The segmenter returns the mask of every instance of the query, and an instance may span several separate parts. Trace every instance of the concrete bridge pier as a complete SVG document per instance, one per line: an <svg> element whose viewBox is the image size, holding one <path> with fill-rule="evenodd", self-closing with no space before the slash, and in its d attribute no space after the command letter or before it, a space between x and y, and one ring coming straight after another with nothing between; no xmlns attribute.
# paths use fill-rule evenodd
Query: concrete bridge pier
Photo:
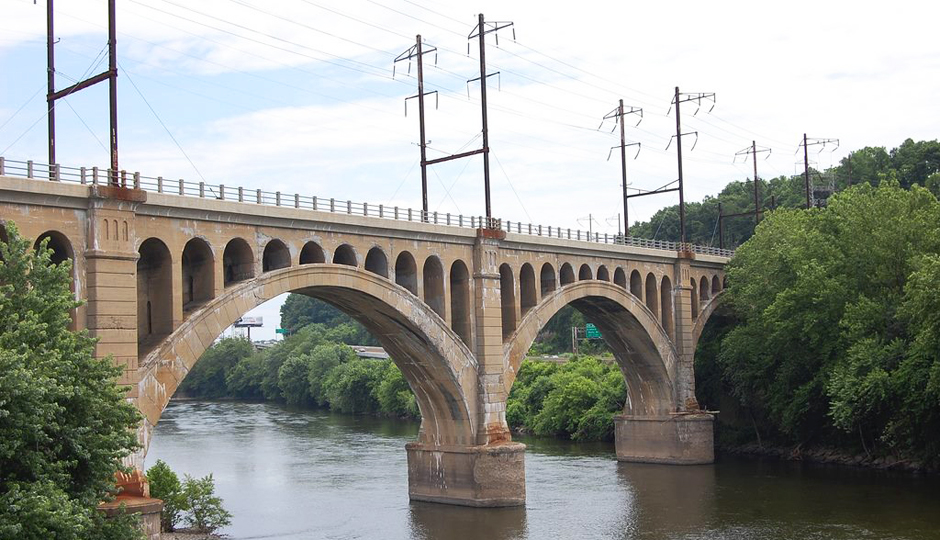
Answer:
<svg viewBox="0 0 940 540"><path fill-rule="evenodd" d="M414 500L480 507L520 506L525 504L524 444L512 442L505 415L508 392L505 378L508 366L503 354L503 311L500 273L497 265L499 242L506 236L503 231L479 228L473 251L473 274L475 337L475 354L477 361L478 394L474 444L455 446L438 445L416 442L407 444L410 498Z"/></svg>
<svg viewBox="0 0 940 540"><path fill-rule="evenodd" d="M674 275L677 279L672 292L674 328L666 328L674 345L678 359L673 382L676 406L674 411L654 411L650 414L625 414L615 417L615 439L617 459L621 461L673 464L706 464L714 462L714 415L701 411L696 399L694 386L695 320L697 313L693 313L693 291L690 268L694 255L690 252L680 252L674 266Z"/></svg>

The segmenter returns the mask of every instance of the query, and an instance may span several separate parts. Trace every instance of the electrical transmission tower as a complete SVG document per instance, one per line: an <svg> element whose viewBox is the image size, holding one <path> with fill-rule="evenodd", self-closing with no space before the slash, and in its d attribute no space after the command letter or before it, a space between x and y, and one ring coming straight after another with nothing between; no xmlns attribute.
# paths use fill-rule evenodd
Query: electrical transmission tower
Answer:
<svg viewBox="0 0 940 540"><path fill-rule="evenodd" d="M416 37L416 44L395 58L393 65L401 61L409 60L409 73L410 71L410 60L414 58L417 64L417 78L418 90L416 95L405 98L406 105L405 112L407 116L407 99L418 98L419 110L420 156L422 187L422 221L428 221L429 207L428 209L427 177L426 140L424 95L437 94L437 91L425 93L423 82L423 55L438 51L435 47L423 50L421 37L419 33ZM393 79L395 72L393 66Z"/></svg>
<svg viewBox="0 0 940 540"><path fill-rule="evenodd" d="M748 156L752 156L754 174L753 179L754 203L754 211L755 227L759 221L760 217L761 208L759 192L759 181L757 169L757 154L766 152L768 156L764 159L770 158L772 151L769 147L762 147L758 149L756 141L752 141L752 145L735 153L735 161L738 157L742 157L746 163ZM730 215L726 217L732 217Z"/></svg>
<svg viewBox="0 0 940 540"><path fill-rule="evenodd" d="M608 155L609 160L613 149L620 148L621 154L623 198L624 211L623 215L624 223L623 234L625 239L629 234L628 193L626 159L626 147L631 146L638 146L637 157L641 147L641 143L637 142L627 144L625 139L624 116L631 114L638 114L640 118L635 127L639 125L643 118L643 109L631 106L628 111L625 111L622 99L619 99L619 106L603 117L600 128L605 120L612 119L615 121L614 130L619 123L620 129L620 145L611 148Z"/></svg>
<svg viewBox="0 0 940 540"><path fill-rule="evenodd" d="M839 146L839 139L825 138L810 138L804 133L803 139L798 146L797 152L799 152L799 147L802 147L804 151L804 178L806 194L806 207L807 209L814 205L813 203L809 175L808 146L821 145L820 152L828 145L836 145L831 151L835 151ZM831 186L830 193L835 186Z"/></svg>
<svg viewBox="0 0 940 540"><path fill-rule="evenodd" d="M54 14L53 0L47 0L47 86L48 157L51 179L55 176L56 152L55 102L85 88L106 80L109 81L110 140L110 166L109 183L114 186L118 185L118 129L117 106L117 78L118 74L116 40L116 0L108 0L108 47L109 67L107 71L78 82L62 90L55 91Z"/></svg>

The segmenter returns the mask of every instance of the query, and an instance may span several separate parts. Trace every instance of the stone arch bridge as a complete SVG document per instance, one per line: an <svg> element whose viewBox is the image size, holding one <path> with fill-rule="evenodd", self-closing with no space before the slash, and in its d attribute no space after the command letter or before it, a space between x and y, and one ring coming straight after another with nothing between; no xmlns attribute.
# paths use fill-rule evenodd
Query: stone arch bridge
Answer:
<svg viewBox="0 0 940 540"><path fill-rule="evenodd" d="M72 260L74 293L86 303L73 314L74 326L98 338L97 356L111 356L125 371L119 382L130 387L128 395L144 416L138 435L144 447L133 463L141 468L152 429L182 379L222 331L250 309L284 292L301 293L330 302L362 323L390 353L416 395L423 419L418 440L407 445L410 498L475 506L518 505L525 501L524 445L513 442L505 419L506 401L520 364L543 325L564 306L573 305L600 329L623 372L629 396L623 414L616 419L616 452L620 460L686 464L713 462L713 416L699 410L694 391L693 356L698 335L717 302L729 253L708 248L603 237L575 231L498 221L485 228L480 218L431 214L424 219L410 210L267 193L133 176L123 188L104 185L96 170L53 171L40 180L32 163L17 164L0 160L0 236L9 222L36 242L48 237L55 261Z"/></svg>

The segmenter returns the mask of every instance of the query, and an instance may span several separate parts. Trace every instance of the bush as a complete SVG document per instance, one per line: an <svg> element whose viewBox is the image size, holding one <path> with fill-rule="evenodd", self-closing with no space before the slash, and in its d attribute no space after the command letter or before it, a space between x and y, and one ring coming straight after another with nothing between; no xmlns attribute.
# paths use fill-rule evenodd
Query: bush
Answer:
<svg viewBox="0 0 940 540"><path fill-rule="evenodd" d="M231 514L222 507L222 499L214 494L215 488L213 477L209 475L198 480L186 474L182 489L182 495L185 501L187 512L185 518L191 528L199 532L208 533L212 532L231 523Z"/></svg>
<svg viewBox="0 0 940 540"><path fill-rule="evenodd" d="M146 473L150 486L150 492L152 497L160 499L164 502L164 506L161 517L161 529L166 532L172 532L180 521L182 517L181 513L186 507L186 501L182 494L182 486L178 477L164 461L158 460Z"/></svg>

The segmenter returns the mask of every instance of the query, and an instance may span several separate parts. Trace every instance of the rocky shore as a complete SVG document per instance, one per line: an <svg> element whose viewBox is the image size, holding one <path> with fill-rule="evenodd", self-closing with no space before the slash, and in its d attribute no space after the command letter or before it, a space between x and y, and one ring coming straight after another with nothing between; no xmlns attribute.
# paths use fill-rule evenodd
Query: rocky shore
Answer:
<svg viewBox="0 0 940 540"><path fill-rule="evenodd" d="M849 454L839 450L830 448L816 448L808 449L768 446L760 446L754 442L749 444L720 448L720 452L732 455L752 457L763 457L791 461L802 461L819 464L857 467L873 469L919 473L935 473L939 472L936 467L930 467L918 461L899 459L893 456L872 456L864 454Z"/></svg>

